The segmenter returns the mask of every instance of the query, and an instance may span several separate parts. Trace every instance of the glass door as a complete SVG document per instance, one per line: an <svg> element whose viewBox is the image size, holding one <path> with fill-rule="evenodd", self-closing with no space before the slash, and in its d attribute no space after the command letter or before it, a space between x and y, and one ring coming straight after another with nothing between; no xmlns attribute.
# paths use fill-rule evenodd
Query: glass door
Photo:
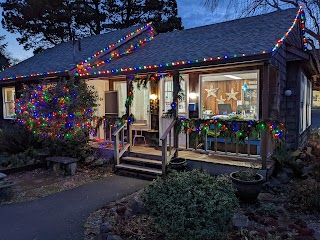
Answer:
<svg viewBox="0 0 320 240"><path fill-rule="evenodd" d="M166 113L171 109L171 104L173 101L173 81L172 77L166 77L161 79L160 84L160 104L159 125L160 123L159 130L159 136L160 138L169 126L172 120ZM182 98L179 102L178 107L178 115L188 118L188 96L189 90L188 92L189 80L188 75L182 75L182 80L180 82L182 93ZM179 146L184 147L186 146L186 134L179 134ZM160 147L161 145L161 141L159 141Z"/></svg>
<svg viewBox="0 0 320 240"><path fill-rule="evenodd" d="M140 87L142 88L138 89L137 85L134 81L133 85L134 89L133 93L134 95L133 102L131 108L131 112L134 116L136 120L134 124L138 124L142 126L143 129L146 130L150 129L150 88L148 83L147 88ZM125 103L127 96L127 84L124 80L120 82L114 82L114 89L118 91L118 95L119 117L123 116L126 112Z"/></svg>

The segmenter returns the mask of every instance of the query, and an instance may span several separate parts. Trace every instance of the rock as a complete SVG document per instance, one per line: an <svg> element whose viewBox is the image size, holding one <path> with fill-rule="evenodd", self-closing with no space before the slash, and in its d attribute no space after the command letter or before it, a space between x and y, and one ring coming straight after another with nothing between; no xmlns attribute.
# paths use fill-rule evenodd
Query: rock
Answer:
<svg viewBox="0 0 320 240"><path fill-rule="evenodd" d="M307 228L300 228L298 229L299 235L308 236L313 236L314 231Z"/></svg>
<svg viewBox="0 0 320 240"><path fill-rule="evenodd" d="M268 201L273 202L275 200L274 195L273 195L269 193L260 193L258 197L258 200L263 201Z"/></svg>
<svg viewBox="0 0 320 240"><path fill-rule="evenodd" d="M112 232L113 229L112 226L109 222L105 222L101 224L100 229L100 233L107 233Z"/></svg>
<svg viewBox="0 0 320 240"><path fill-rule="evenodd" d="M298 165L303 166L305 163L303 160L299 159L298 159L294 162Z"/></svg>
<svg viewBox="0 0 320 240"><path fill-rule="evenodd" d="M97 159L97 160L93 162L92 166L102 166L109 163L109 160L105 158L101 158Z"/></svg>
<svg viewBox="0 0 320 240"><path fill-rule="evenodd" d="M90 156L86 158L85 159L85 163L88 164L92 163L95 159L94 156Z"/></svg>
<svg viewBox="0 0 320 240"><path fill-rule="evenodd" d="M283 168L283 172L285 172L290 178L294 176L294 172L293 171L291 168ZM296 161L300 160L300 161L302 160L298 159Z"/></svg>
<svg viewBox="0 0 320 240"><path fill-rule="evenodd" d="M315 240L315 238L311 236L297 236L293 239L298 240Z"/></svg>
<svg viewBox="0 0 320 240"><path fill-rule="evenodd" d="M305 153L301 153L300 155L300 159L305 160L307 156L307 154Z"/></svg>
<svg viewBox="0 0 320 240"><path fill-rule="evenodd" d="M108 235L106 239L107 240L121 240L123 239L119 236L114 234L110 235Z"/></svg>
<svg viewBox="0 0 320 240"><path fill-rule="evenodd" d="M307 147L306 149L306 153L310 155L312 152L312 147Z"/></svg>
<svg viewBox="0 0 320 240"><path fill-rule="evenodd" d="M77 163L70 163L72 164L68 164L66 168L68 174L72 176L75 175L77 167Z"/></svg>
<svg viewBox="0 0 320 240"><path fill-rule="evenodd" d="M300 226L301 227L307 228L307 223L301 219L298 219L293 223Z"/></svg>
<svg viewBox="0 0 320 240"><path fill-rule="evenodd" d="M244 215L240 213L235 213L232 221L234 226L238 228L244 228L248 227L249 223L249 218Z"/></svg>
<svg viewBox="0 0 320 240"><path fill-rule="evenodd" d="M277 176L280 182L284 184L288 183L290 181L290 177L284 172L277 175Z"/></svg>
<svg viewBox="0 0 320 240"><path fill-rule="evenodd" d="M128 206L131 210L133 215L136 215L144 212L145 210L145 206L143 202L140 198L139 195L138 195L134 196L134 198L129 202Z"/></svg>
<svg viewBox="0 0 320 240"><path fill-rule="evenodd" d="M301 153L302 152L298 150L296 151L291 153L291 156L296 157L298 157Z"/></svg>
<svg viewBox="0 0 320 240"><path fill-rule="evenodd" d="M314 167L312 166L308 166L310 167L304 167L302 170L302 177L307 177L312 174Z"/></svg>
<svg viewBox="0 0 320 240"><path fill-rule="evenodd" d="M5 179L7 176L6 174L0 172L0 181Z"/></svg>
<svg viewBox="0 0 320 240"><path fill-rule="evenodd" d="M266 217L265 220L265 224L269 226L273 226L278 227L279 225L278 221L270 217Z"/></svg>

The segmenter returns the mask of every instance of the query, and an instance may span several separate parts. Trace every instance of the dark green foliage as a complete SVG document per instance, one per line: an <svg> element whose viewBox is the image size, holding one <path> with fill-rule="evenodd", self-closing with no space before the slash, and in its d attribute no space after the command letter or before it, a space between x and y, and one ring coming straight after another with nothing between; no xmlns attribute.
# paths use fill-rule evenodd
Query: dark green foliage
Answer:
<svg viewBox="0 0 320 240"><path fill-rule="evenodd" d="M47 148L50 155L65 156L74 157L79 159L83 159L88 156L90 149L88 145L88 138L91 127L90 123L94 116L94 112L96 105L97 95L93 88L88 86L84 81L77 81L72 77L69 79L62 79L58 82L54 84L48 85L43 84L26 86L16 104L16 113L17 121L28 128L29 132L34 134L35 138L40 138L43 142L43 147Z"/></svg>
<svg viewBox="0 0 320 240"><path fill-rule="evenodd" d="M245 181L252 181L257 180L257 171L255 169L251 168L248 168L240 170L234 174L234 177L240 180Z"/></svg>
<svg viewBox="0 0 320 240"><path fill-rule="evenodd" d="M40 149L42 146L42 142L38 137L34 135L24 127L16 124L7 124L2 128L4 129L0 129L0 153L17 154L23 152L32 147L35 149Z"/></svg>
<svg viewBox="0 0 320 240"><path fill-rule="evenodd" d="M178 18L177 5L176 0L117 0L119 1L111 0L107 0L104 6L108 16L108 20L105 25L106 29L117 29L126 28L135 24L141 24L152 21L156 28L156 31L160 33L172 31L176 29L183 29L180 16Z"/></svg>
<svg viewBox="0 0 320 240"><path fill-rule="evenodd" d="M189 172L173 173L169 175L166 179L157 178L145 191L144 198L147 210L154 218L159 231L165 234L167 239L191 240L222 239L227 231L234 212L238 205L230 180L223 176L215 178L206 173L194 170Z"/></svg>
<svg viewBox="0 0 320 240"><path fill-rule="evenodd" d="M3 28L12 33L17 33L21 35L17 40L26 50L33 49L35 54L40 52L49 47L65 42L91 35L99 34L105 31L124 28L138 24L143 24L150 21L153 21L158 32L167 32L176 29L182 29L181 18L177 16L177 5L176 0L90 0L7 0L0 4L3 9L2 15L3 17L2 22Z"/></svg>
<svg viewBox="0 0 320 240"><path fill-rule="evenodd" d="M88 144L88 136L86 132L85 131L81 131L74 134L71 138L58 141L53 140L55 139L46 139L46 144L49 150L49 152L51 156L61 156L72 157L76 158L80 160L84 160L84 159L89 156L93 154L92 153L90 146Z"/></svg>
<svg viewBox="0 0 320 240"><path fill-rule="evenodd" d="M296 183L293 190L292 195L293 200L301 207L301 209L312 212L320 212L320 182L314 179L308 179Z"/></svg>

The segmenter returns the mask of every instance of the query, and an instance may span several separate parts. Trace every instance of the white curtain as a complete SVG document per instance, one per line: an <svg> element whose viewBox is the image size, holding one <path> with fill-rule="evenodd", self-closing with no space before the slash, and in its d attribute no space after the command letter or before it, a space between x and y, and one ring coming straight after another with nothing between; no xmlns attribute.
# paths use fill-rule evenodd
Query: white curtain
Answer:
<svg viewBox="0 0 320 240"><path fill-rule="evenodd" d="M142 87L141 86L140 91L137 87L137 83L134 83L134 93L133 91L134 96L132 105L131 110L131 112L135 117L137 121L143 122L147 124L149 123L149 117L148 113L149 105L149 94L150 96L149 83L146 89ZM125 103L127 97L126 82L115 82L115 88L118 92L119 112L119 117L123 116L126 112Z"/></svg>

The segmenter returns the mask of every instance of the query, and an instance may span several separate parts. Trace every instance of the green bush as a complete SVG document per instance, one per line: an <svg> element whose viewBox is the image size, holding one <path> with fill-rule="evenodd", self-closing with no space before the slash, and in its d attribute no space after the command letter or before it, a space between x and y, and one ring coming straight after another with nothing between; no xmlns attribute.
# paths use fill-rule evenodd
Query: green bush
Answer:
<svg viewBox="0 0 320 240"><path fill-rule="evenodd" d="M18 167L22 166L29 165L39 162L39 160L37 160L37 157L38 151L34 149L32 147L22 152L15 154L1 154L0 157L0 167L8 168L13 167Z"/></svg>
<svg viewBox="0 0 320 240"><path fill-rule="evenodd" d="M42 143L38 137L34 135L24 127L16 124L7 124L1 129L0 130L0 152L3 153L16 154L21 153L32 147L37 149L42 147Z"/></svg>
<svg viewBox="0 0 320 240"><path fill-rule="evenodd" d="M73 135L73 136L68 139L62 139L60 140L52 138L46 139L46 145L49 150L50 155L55 156L61 156L78 158L79 160L83 160L87 157L93 154L92 153L90 146L88 144L88 137L86 132L85 130L83 131L79 131Z"/></svg>
<svg viewBox="0 0 320 240"><path fill-rule="evenodd" d="M147 210L154 218L159 230L166 235L166 239L195 240L199 239L203 240L210 239L223 239L227 231L234 212L238 205L237 199L231 184L228 178L223 176L217 177L213 177L206 173L196 170L188 172L183 172L179 173L175 172L171 174L164 180L159 178L152 183L146 190L143 197Z"/></svg>
<svg viewBox="0 0 320 240"><path fill-rule="evenodd" d="M308 179L303 181L302 181L295 184L292 195L293 200L301 207L301 209L312 212L320 212L320 182L314 179Z"/></svg>

